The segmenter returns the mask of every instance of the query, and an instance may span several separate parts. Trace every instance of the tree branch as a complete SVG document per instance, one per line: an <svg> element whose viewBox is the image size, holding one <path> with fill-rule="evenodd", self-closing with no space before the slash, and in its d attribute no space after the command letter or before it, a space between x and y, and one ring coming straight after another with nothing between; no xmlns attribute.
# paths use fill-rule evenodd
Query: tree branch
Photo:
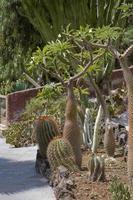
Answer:
<svg viewBox="0 0 133 200"><path fill-rule="evenodd" d="M65 86L65 82L64 81L60 76L56 74L51 71L50 71L44 67L42 66L40 66L45 72L49 74L53 77L55 78L60 82L61 82L62 85Z"/></svg>
<svg viewBox="0 0 133 200"><path fill-rule="evenodd" d="M109 49L115 57L119 60L121 56L121 54L117 51L119 50L117 50L111 46L109 46Z"/></svg>
<svg viewBox="0 0 133 200"><path fill-rule="evenodd" d="M127 49L125 51L121 56L126 59L133 51L133 45L132 45Z"/></svg>
<svg viewBox="0 0 133 200"><path fill-rule="evenodd" d="M99 54L101 55L98 55L86 64L83 70L83 71L80 72L76 75L70 78L69 81L73 81L77 79L86 73L86 72L91 65L98 59L103 56L103 54Z"/></svg>
<svg viewBox="0 0 133 200"><path fill-rule="evenodd" d="M88 45L92 48L100 48L108 50L110 50L114 56L118 59L120 58L121 54L114 48L110 45L110 42L107 44L91 43L89 41Z"/></svg>
<svg viewBox="0 0 133 200"><path fill-rule="evenodd" d="M91 48L97 48L108 49L109 45L108 44L104 44L94 43L90 43L89 41L88 46L89 44Z"/></svg>
<svg viewBox="0 0 133 200"><path fill-rule="evenodd" d="M29 75L24 72L25 73L23 73L29 82L33 84L36 88L41 87L36 81L32 79Z"/></svg>
<svg viewBox="0 0 133 200"><path fill-rule="evenodd" d="M97 95L97 97L103 109L103 111L105 119L107 119L109 115L106 105L105 101L99 87L98 86L89 73L87 74L90 82ZM89 83L86 79L86 85L87 83L89 88Z"/></svg>

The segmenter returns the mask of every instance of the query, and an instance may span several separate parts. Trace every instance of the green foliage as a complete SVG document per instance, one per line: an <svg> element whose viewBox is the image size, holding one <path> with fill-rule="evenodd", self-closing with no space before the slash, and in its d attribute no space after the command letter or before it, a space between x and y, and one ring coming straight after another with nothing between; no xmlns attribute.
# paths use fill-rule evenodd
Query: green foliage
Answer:
<svg viewBox="0 0 133 200"><path fill-rule="evenodd" d="M101 28L97 28L94 34L95 34L94 37L96 40L101 41L101 40L105 41L112 40L116 41L120 36L122 33L122 29L119 27L112 27L108 26L104 26Z"/></svg>
<svg viewBox="0 0 133 200"><path fill-rule="evenodd" d="M35 98L33 98L28 102L24 111L22 114L22 118L21 119L25 121L30 119L30 120L34 121L34 119L36 119L39 115L43 114L44 110L44 103L45 103L43 99L41 98L33 97Z"/></svg>
<svg viewBox="0 0 133 200"><path fill-rule="evenodd" d="M52 84L48 85L48 83L38 95L37 99L43 102L44 107L43 112L43 114L49 115L53 115L60 123L61 124L63 123L64 119L65 106L66 98L65 99L63 88L61 86L57 86L54 84Z"/></svg>
<svg viewBox="0 0 133 200"><path fill-rule="evenodd" d="M18 80L15 82L11 82L8 80L6 81L1 81L0 84L0 94L3 95L8 95L10 93L26 89L28 87L26 83L25 84L22 80Z"/></svg>
<svg viewBox="0 0 133 200"><path fill-rule="evenodd" d="M29 119L33 119L33 120L37 118L38 116L43 115L54 115L57 119L60 115L62 111L63 112L61 108L63 108L62 107L59 102L64 101L64 99L62 96L62 87L56 87L55 84L47 84L38 94L38 95L30 100L31 101L27 103L25 110L22 114L22 119L26 120ZM60 110L58 109L60 106Z"/></svg>
<svg viewBox="0 0 133 200"><path fill-rule="evenodd" d="M0 22L1 27L0 32L0 46L1 44L0 54L2 55L0 58L0 80L4 80L16 81L21 75L25 69L26 64L31 56L31 52L36 49L36 45L39 45L41 42L41 38L38 37L39 35L25 17L20 16L19 11L18 11L21 6L20 1L13 1L5 0L0 2L0 17L1 15Z"/></svg>
<svg viewBox="0 0 133 200"><path fill-rule="evenodd" d="M109 67L111 66L111 59L112 61L111 55L108 51L102 48L91 48L90 43L98 42L102 45L103 43L107 44L109 41L111 44L115 41L119 39L122 34L122 29L120 28L108 26L103 26L102 28L98 28L94 29L87 25L84 27L80 27L80 29L74 30L68 26L66 29L55 42L49 42L41 51L40 47L33 55L30 62L28 67L29 71L34 71L38 72L40 69L45 72L49 76L48 80L53 77L55 82L59 82L63 83L66 79L67 80L72 76L82 71L92 56L102 55L101 59L97 60L89 67L88 72L94 74L94 77L100 73L101 78L103 73L107 62L110 62Z"/></svg>
<svg viewBox="0 0 133 200"><path fill-rule="evenodd" d="M129 26L125 32L124 37L124 44L128 45L133 44L133 26L131 26L133 25Z"/></svg>
<svg viewBox="0 0 133 200"><path fill-rule="evenodd" d="M74 156L72 148L69 142L66 140L62 138L56 138L54 139L49 143L47 151L47 156L50 166L51 170L54 171L61 165L65 166L65 167L71 171L77 171L78 169L74 160Z"/></svg>
<svg viewBox="0 0 133 200"><path fill-rule="evenodd" d="M133 16L133 3L125 3L121 5L118 9L120 9L122 12L122 18L126 18L132 16ZM129 2L131 2L130 0Z"/></svg>
<svg viewBox="0 0 133 200"><path fill-rule="evenodd" d="M11 0L13 1L5 0L1 0L0 8L0 12L1 16L0 21L1 28L0 33L0 42L1 48L0 52L2 56L0 59L0 80L9 79L14 81L26 70L25 66L31 56L31 53L36 49L36 45L40 47L49 41L55 41L60 32L71 22L71 28L75 30L79 29L76 34L81 36L83 38L92 38L91 32L92 31L85 27L87 23L91 27L95 28L105 26L117 26L126 27L127 21L126 19L121 17L123 12L129 10L131 0L108 1L108 0L102 1L104 2L94 0L94 1L85 0L83 1L72 1L70 5L69 0L64 0L60 1L56 0L52 1L52 3L47 0L38 1L34 0ZM36 69L37 75L34 70L30 73L36 81L41 71ZM62 48L62 43L60 47Z"/></svg>
<svg viewBox="0 0 133 200"><path fill-rule="evenodd" d="M8 129L4 131L4 135L6 136L6 143L10 143L12 145L16 147L26 146L30 144L31 144L31 139L32 129L32 125L31 121L23 121L21 122L16 122L11 124L8 128Z"/></svg>
<svg viewBox="0 0 133 200"><path fill-rule="evenodd" d="M131 198L131 196L129 190L127 186L120 182L119 181L117 177L114 177L112 180L111 184L110 185L109 190L111 193L112 194L111 199L114 200L130 200Z"/></svg>
<svg viewBox="0 0 133 200"><path fill-rule="evenodd" d="M50 74L50 70L55 73L54 78L57 80L55 81L59 81L58 78L59 77L61 78L62 76L68 79L69 75L68 71L71 71L70 61L69 63L66 55L69 54L72 47L72 46L69 42L65 41L62 41L58 39L54 42L50 42L41 50L39 47L38 49L33 55L30 63L28 69L31 73L34 69L37 73L40 73L40 69L46 73L48 72L48 76L53 76Z"/></svg>
<svg viewBox="0 0 133 200"><path fill-rule="evenodd" d="M0 84L0 94L2 95L6 95L14 91L13 85L14 85L12 81L11 83L8 81L4 82L3 80Z"/></svg>

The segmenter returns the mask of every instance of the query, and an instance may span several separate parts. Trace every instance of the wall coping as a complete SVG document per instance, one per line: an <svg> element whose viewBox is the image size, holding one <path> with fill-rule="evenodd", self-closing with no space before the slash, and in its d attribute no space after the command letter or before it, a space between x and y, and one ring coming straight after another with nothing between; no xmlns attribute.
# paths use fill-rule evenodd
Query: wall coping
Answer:
<svg viewBox="0 0 133 200"><path fill-rule="evenodd" d="M18 94L19 93L20 94L26 92L32 91L35 90L33 91L41 89L45 86L43 86L41 87L31 88L23 90L17 91L7 94L7 96L9 96L13 94Z"/></svg>
<svg viewBox="0 0 133 200"><path fill-rule="evenodd" d="M6 100L7 96L8 95L1 95L0 93L0 98L5 98Z"/></svg>

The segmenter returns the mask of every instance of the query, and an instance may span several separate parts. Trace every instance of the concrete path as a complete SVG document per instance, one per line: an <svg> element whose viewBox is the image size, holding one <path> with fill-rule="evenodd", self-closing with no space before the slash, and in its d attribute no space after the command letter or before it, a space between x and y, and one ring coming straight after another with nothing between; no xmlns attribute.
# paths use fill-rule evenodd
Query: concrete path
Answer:
<svg viewBox="0 0 133 200"><path fill-rule="evenodd" d="M9 145L5 143L5 139L0 138L0 200L55 200L55 199L52 188L48 185L47 180L41 177L35 173L35 169L34 169L36 153L36 147L13 148Z"/></svg>

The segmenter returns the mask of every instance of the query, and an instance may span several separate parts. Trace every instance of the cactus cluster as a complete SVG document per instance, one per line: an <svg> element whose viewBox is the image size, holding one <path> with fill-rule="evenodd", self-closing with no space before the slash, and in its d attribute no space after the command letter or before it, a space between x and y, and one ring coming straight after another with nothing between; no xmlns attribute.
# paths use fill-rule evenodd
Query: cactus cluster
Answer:
<svg viewBox="0 0 133 200"><path fill-rule="evenodd" d="M94 154L92 154L89 159L88 165L89 173L89 179L92 181L104 181L105 179L105 165L104 158L102 156L98 156Z"/></svg>
<svg viewBox="0 0 133 200"><path fill-rule="evenodd" d="M124 183L119 182L116 176L112 179L112 181L110 185L109 190L111 193L112 194L111 199L114 200L130 200L131 198L131 197L128 187L123 184Z"/></svg>
<svg viewBox="0 0 133 200"><path fill-rule="evenodd" d="M57 125L53 119L51 117L47 116L40 116L35 122L35 126L34 133L36 137L37 142L39 146L39 150L42 157L45 159L46 157L47 148L49 143L55 136L59 135L59 133Z"/></svg>
<svg viewBox="0 0 133 200"><path fill-rule="evenodd" d="M78 169L74 160L74 155L73 150L69 142L66 140L60 137L58 137L54 139L49 143L47 151L47 156L50 166L51 170L54 171L61 165L65 166L68 170L73 171L77 171Z"/></svg>

